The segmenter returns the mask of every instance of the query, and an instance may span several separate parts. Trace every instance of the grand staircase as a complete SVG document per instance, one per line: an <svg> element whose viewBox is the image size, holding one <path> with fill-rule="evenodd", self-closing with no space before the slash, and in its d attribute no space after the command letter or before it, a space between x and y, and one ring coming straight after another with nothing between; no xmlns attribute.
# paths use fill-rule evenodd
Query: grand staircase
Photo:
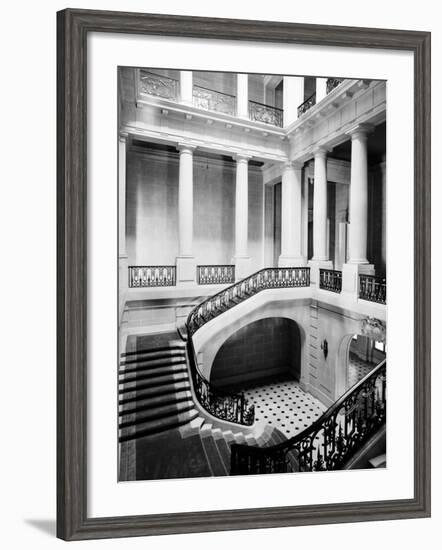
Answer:
<svg viewBox="0 0 442 550"><path fill-rule="evenodd" d="M131 453L136 457L130 473L127 464L122 464L120 470L126 472L124 479L150 479L230 475L231 449L233 443L254 446L271 446L286 440L285 436L275 428L267 427L257 439L244 431L241 426L223 430L211 423L208 416L198 410L193 400L186 354L186 346L176 332L165 333L132 338L125 353L121 354L119 373L119 440L124 450L121 454L122 460L128 461Z"/></svg>

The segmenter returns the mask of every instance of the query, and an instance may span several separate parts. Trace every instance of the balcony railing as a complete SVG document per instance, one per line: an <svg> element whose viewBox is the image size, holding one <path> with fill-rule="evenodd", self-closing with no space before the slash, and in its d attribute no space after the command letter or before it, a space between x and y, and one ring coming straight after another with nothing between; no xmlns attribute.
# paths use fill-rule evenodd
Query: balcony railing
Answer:
<svg viewBox="0 0 442 550"><path fill-rule="evenodd" d="M299 117L316 104L316 92L315 92L305 101L297 108L298 116Z"/></svg>
<svg viewBox="0 0 442 550"><path fill-rule="evenodd" d="M329 78L327 79L326 88L326 94L328 94L340 84L342 83L344 79L342 78Z"/></svg>
<svg viewBox="0 0 442 550"><path fill-rule="evenodd" d="M365 300L382 304L386 304L386 278L369 275L364 275L360 274L359 277L359 298Z"/></svg>
<svg viewBox="0 0 442 550"><path fill-rule="evenodd" d="M176 266L129 266L129 288L156 287L174 286L176 283Z"/></svg>
<svg viewBox="0 0 442 550"><path fill-rule="evenodd" d="M179 81L170 77L160 75L144 70L140 70L140 91L145 94L152 95L171 100L177 100L179 96Z"/></svg>
<svg viewBox="0 0 442 550"><path fill-rule="evenodd" d="M351 457L386 423L386 361L384 360L361 380L351 388L316 421L299 434L277 445L270 447L258 447L236 444L231 445L231 475L261 474L291 472L305 472L343 469Z"/></svg>
<svg viewBox="0 0 442 550"><path fill-rule="evenodd" d="M249 116L250 120L264 123L280 127L284 126L283 125L283 110L276 107L271 106L263 104L253 101L249 101Z"/></svg>
<svg viewBox="0 0 442 550"><path fill-rule="evenodd" d="M219 112L231 115L235 115L236 111L236 97L232 95L220 92L199 86L193 85L193 105L198 108L206 110Z"/></svg>
<svg viewBox="0 0 442 550"><path fill-rule="evenodd" d="M220 315L225 311L233 307L259 292L266 289L305 287L310 286L310 268L306 267L290 267L288 268L269 268L263 269L210 297L194 308L189 315L187 322L187 329L190 337L200 328L209 321Z"/></svg>
<svg viewBox="0 0 442 550"><path fill-rule="evenodd" d="M202 285L213 284L229 284L234 283L235 279L235 265L199 265L197 268L197 280L198 284Z"/></svg>
<svg viewBox="0 0 442 550"><path fill-rule="evenodd" d="M337 293L340 293L342 289L342 272L337 270L320 269L320 288L326 290Z"/></svg>

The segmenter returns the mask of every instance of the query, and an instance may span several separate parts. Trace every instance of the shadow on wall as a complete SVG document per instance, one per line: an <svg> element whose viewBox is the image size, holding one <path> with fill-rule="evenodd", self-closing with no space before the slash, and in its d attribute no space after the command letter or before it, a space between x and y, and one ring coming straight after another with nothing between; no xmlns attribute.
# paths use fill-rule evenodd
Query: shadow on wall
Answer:
<svg viewBox="0 0 442 550"><path fill-rule="evenodd" d="M285 318L271 317L258 320L245 326L229 337L216 354L211 371L210 382L216 387L224 389L250 385L284 376L299 380L301 367L301 337L298 325L295 321Z"/></svg>

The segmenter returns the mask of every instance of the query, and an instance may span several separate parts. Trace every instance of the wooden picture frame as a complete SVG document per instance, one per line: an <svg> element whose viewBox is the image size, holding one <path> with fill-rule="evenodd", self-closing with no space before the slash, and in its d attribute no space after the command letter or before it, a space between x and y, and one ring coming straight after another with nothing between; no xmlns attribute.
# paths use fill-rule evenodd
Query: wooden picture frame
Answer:
<svg viewBox="0 0 442 550"><path fill-rule="evenodd" d="M63 539L72 540L259 528L425 517L430 515L430 153L430 33L423 32L240 20L68 9L57 13L57 126L57 249L58 253L57 272L58 327L57 332L57 494L57 536ZM415 127L414 131L415 253L414 275L415 333L414 372L415 392L414 415L414 499L332 504L97 518L87 518L87 360L87 234L86 219L87 197L87 130L86 113L87 91L87 37L90 32L164 35L168 36L290 43L410 51L414 56Z"/></svg>

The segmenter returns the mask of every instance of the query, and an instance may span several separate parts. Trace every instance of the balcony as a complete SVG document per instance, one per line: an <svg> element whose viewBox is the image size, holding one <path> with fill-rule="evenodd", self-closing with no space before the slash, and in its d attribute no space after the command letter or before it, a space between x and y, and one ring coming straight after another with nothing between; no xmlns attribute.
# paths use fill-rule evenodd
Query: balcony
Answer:
<svg viewBox="0 0 442 550"><path fill-rule="evenodd" d="M340 84L342 83L344 79L342 78L329 78L327 79L326 88L326 94L328 94L333 90Z"/></svg>
<svg viewBox="0 0 442 550"><path fill-rule="evenodd" d="M341 271L325 269L320 269L320 288L331 292L340 293L342 289L342 273Z"/></svg>
<svg viewBox="0 0 442 550"><path fill-rule="evenodd" d="M140 89L141 93L158 97L173 101L177 101L179 97L179 81L170 77L160 75L144 70L140 70Z"/></svg>
<svg viewBox="0 0 442 550"><path fill-rule="evenodd" d="M297 108L298 115L298 119L301 116L316 104L316 92L315 92Z"/></svg>
<svg viewBox="0 0 442 550"><path fill-rule="evenodd" d="M236 111L236 97L232 95L220 92L199 86L193 85L193 105L198 108L210 111L214 111L230 115L235 117Z"/></svg>
<svg viewBox="0 0 442 550"><path fill-rule="evenodd" d="M253 101L249 101L249 118L254 121L261 122L266 124L270 124L274 126L283 127L283 110L275 107L263 104Z"/></svg>
<svg viewBox="0 0 442 550"><path fill-rule="evenodd" d="M381 304L386 304L386 278L368 275L359 275L359 298L364 300Z"/></svg>

